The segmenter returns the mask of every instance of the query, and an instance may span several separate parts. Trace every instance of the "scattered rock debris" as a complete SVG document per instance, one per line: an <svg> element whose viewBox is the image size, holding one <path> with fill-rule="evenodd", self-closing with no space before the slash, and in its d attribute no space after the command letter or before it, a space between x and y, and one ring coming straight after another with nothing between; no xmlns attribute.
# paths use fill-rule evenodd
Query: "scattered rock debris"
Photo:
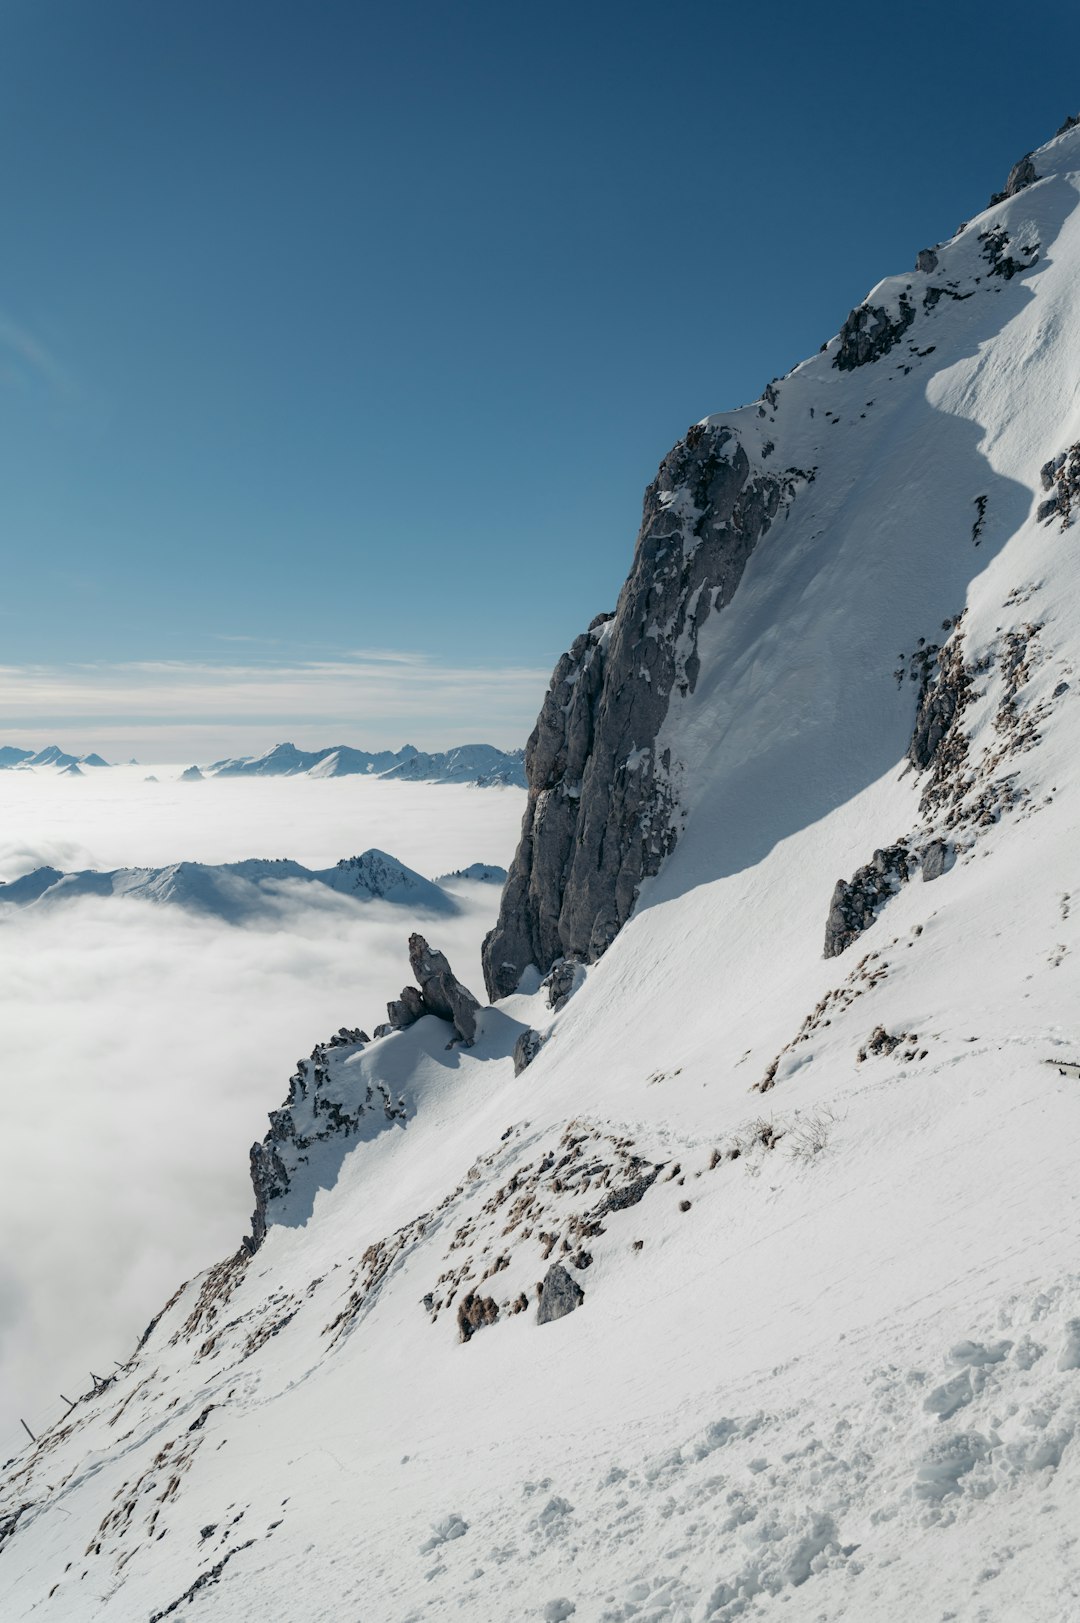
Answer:
<svg viewBox="0 0 1080 1623"><path fill-rule="evenodd" d="M858 998L871 991L888 977L890 965L880 951L872 951L859 960L841 985L826 992L815 1007L805 1017L797 1033L779 1052L760 1081L750 1091L769 1092L776 1084L779 1067L784 1056L809 1040L819 1028L830 1026L834 1018L853 1005ZM710 1159L710 1170L716 1165L716 1159ZM711 1155L718 1159L720 1151L714 1150Z"/></svg>
<svg viewBox="0 0 1080 1623"><path fill-rule="evenodd" d="M856 1056L857 1063L863 1063L871 1056L877 1057L891 1055L906 1044L908 1048L899 1056L906 1061L926 1059L928 1052L925 1048L920 1050L916 1046L919 1041L918 1034L903 1032L892 1034L879 1024L873 1031L864 1046L860 1048Z"/></svg>

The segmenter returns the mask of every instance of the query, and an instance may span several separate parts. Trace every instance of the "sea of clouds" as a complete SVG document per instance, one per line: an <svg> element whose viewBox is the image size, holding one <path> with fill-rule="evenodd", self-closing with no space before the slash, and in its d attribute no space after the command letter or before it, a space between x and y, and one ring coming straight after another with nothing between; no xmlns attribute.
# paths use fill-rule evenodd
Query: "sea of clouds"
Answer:
<svg viewBox="0 0 1080 1623"><path fill-rule="evenodd" d="M147 1322L181 1281L234 1249L250 1218L247 1151L284 1095L294 1061L342 1025L372 1027L409 978L407 936L418 927L446 952L460 977L482 995L478 948L498 909L498 885L458 885L459 916L429 920L387 903L364 904L303 883L282 888L277 916L244 930L175 907L118 899L83 899L46 908L0 910L0 1233L0 1459L20 1447L20 1416L35 1427L55 1416L61 1391L72 1397L126 1356ZM116 768L75 781L44 773L0 772L0 878L11 879L45 862L64 869L286 856L316 868L376 846L430 878L475 862L509 865L525 800L521 791L364 780L226 780L180 785L177 768L154 767L159 783L146 783L146 768Z"/></svg>

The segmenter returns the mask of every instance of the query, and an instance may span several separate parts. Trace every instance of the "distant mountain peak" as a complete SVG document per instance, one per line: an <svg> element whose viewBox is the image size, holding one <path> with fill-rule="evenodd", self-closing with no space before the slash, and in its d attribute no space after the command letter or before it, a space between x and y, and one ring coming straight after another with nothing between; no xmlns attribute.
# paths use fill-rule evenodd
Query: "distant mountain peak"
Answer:
<svg viewBox="0 0 1080 1623"><path fill-rule="evenodd" d="M35 769L39 767L54 767L63 771L80 765L103 769L109 765L100 755L93 753L77 756L66 752L54 744L37 751L17 746L0 746L0 768L18 766ZM82 776L81 771L71 775Z"/></svg>
<svg viewBox="0 0 1080 1623"><path fill-rule="evenodd" d="M308 886L313 900L323 887L361 903L384 902L426 915L454 916L460 907L452 894L383 851L372 849L340 861L328 869L314 870L288 859L246 859L233 863L211 864L183 860L158 868L123 868L109 871L85 870L65 874L51 867L40 868L0 887L0 906L49 906L87 896L112 896L128 900L177 905L236 925L280 917L283 884L297 886L296 900Z"/></svg>
<svg viewBox="0 0 1080 1623"><path fill-rule="evenodd" d="M284 741L257 757L240 757L219 761L206 769L206 774L215 777L256 776L307 776L319 778L359 775L416 781L471 783L481 787L524 786L523 751L504 751L488 744L462 745L443 752L423 752L408 744L395 751L367 751L344 745L331 746L308 752Z"/></svg>

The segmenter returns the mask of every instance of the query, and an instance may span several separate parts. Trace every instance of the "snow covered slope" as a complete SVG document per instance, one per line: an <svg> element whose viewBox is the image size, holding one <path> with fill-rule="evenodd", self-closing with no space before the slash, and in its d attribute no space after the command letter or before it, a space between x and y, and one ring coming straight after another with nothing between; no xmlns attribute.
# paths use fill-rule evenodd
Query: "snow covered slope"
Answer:
<svg viewBox="0 0 1080 1623"><path fill-rule="evenodd" d="M322 870L312 870L288 859L253 859L217 865L181 861L158 869L127 868L104 872L93 870L65 873L50 867L38 868L7 884L0 883L0 906L44 906L87 896L112 896L179 905L237 924L253 922L277 913L284 888L302 884L322 886L361 902L383 899L423 914L447 915L457 912L457 903L445 889L383 852L372 849Z"/></svg>
<svg viewBox="0 0 1080 1623"><path fill-rule="evenodd" d="M471 1048L433 1015L380 1039L319 1044L267 1136L295 1147L288 1195L237 1253L177 1290L124 1363L6 1469L0 1503L0 1600L5 1618L126 1619L369 1619L724 1620L1057 1620L1080 1616L1080 1286L1078 913L1080 570L1072 511L1080 485L1080 128L1070 127L1018 168L1001 198L908 273L880 283L827 347L750 406L696 425L661 467L617 614L594 623L561 663L527 756L531 802L487 966L498 1001L480 1013Z"/></svg>

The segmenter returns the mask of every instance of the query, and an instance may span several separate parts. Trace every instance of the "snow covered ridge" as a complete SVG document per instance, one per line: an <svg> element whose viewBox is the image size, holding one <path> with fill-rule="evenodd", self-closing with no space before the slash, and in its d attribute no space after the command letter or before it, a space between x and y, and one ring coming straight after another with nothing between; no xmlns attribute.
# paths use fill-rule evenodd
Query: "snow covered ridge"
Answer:
<svg viewBox="0 0 1080 1623"><path fill-rule="evenodd" d="M502 751L488 744L461 745L444 752L427 753L407 744L397 751L370 752L345 746L333 746L314 751L303 751L290 743L278 744L258 758L245 757L222 760L197 770L200 777L305 776L324 778L361 774L395 779L468 783L483 787L506 785L525 786L523 751Z"/></svg>
<svg viewBox="0 0 1080 1623"><path fill-rule="evenodd" d="M872 293L843 333L750 406L699 425L664 463L617 616L599 619L561 663L529 750L530 806L488 966L499 1001L453 1008L439 953L416 941L416 989L373 1041L350 1020L296 1069L256 1161L256 1221L247 1244L176 1291L130 1355L9 1464L0 1487L0 1607L6 1617L131 1623L181 1614L255 1623L287 1603L294 1623L341 1617L680 1623L891 1623L900 1617L1061 1623L1080 1595L1080 1277L1077 858L1080 847L1080 562L1073 519L1080 311L1080 128L1071 126L1022 165L1011 194Z"/></svg>
<svg viewBox="0 0 1080 1623"><path fill-rule="evenodd" d="M177 905L239 925L277 917L288 898L296 899L296 885L321 887L361 903L382 900L426 914L449 915L460 909L453 895L438 882L429 880L382 851L372 849L322 870L312 870L288 859L253 859L221 865L182 862L159 868L63 873L51 867L38 868L9 883L0 882L0 907L51 906L85 896L113 897ZM449 879L473 877L468 870ZM502 871L483 868L483 875Z"/></svg>
<svg viewBox="0 0 1080 1623"><path fill-rule="evenodd" d="M270 1129L263 1141L250 1148L250 1169L255 1203L251 1235L242 1241L242 1250L252 1256L264 1241L269 1224L296 1222L297 1209L309 1214L316 1189L332 1181L350 1144L371 1137L395 1123L405 1123L410 1112L407 1097L393 1097L381 1080L363 1080L356 1063L370 1040L365 1031L342 1028L327 1043L317 1044L308 1061L298 1061L283 1108L270 1113ZM443 953L431 949L423 936L413 932L409 940L411 966L419 985L404 988L400 998L388 1003L388 1022L375 1028L375 1038L406 1030L428 1015L449 1022L455 1030L446 1049L474 1046L478 1001L455 977ZM314 1145L320 1146L314 1167L310 1153Z"/></svg>

